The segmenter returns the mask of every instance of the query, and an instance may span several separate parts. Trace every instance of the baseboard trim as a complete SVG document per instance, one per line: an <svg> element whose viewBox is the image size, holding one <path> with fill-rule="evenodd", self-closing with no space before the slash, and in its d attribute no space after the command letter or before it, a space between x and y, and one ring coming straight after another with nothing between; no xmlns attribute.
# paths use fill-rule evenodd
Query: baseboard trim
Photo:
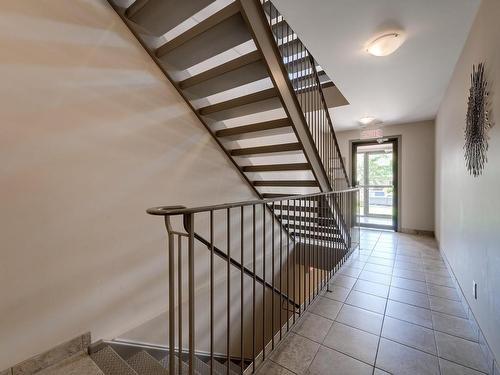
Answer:
<svg viewBox="0 0 500 375"><path fill-rule="evenodd" d="M399 231L401 233L409 234L414 235L418 235L431 237L435 237L435 235L434 231L423 230L406 228L400 228Z"/></svg>
<svg viewBox="0 0 500 375"><path fill-rule="evenodd" d="M31 375L62 361L80 352L87 350L91 342L91 337L90 332L87 332L42 353L28 359L3 371L0 371L0 375Z"/></svg>
<svg viewBox="0 0 500 375"><path fill-rule="evenodd" d="M477 321L461 287L447 258L445 253L442 250L438 243L438 248L440 252L452 279L461 300L462 305L467 314L468 319L470 323L478 333L478 342L487 361L489 369L489 373L492 375L500 375L500 364L496 358L487 341Z"/></svg>

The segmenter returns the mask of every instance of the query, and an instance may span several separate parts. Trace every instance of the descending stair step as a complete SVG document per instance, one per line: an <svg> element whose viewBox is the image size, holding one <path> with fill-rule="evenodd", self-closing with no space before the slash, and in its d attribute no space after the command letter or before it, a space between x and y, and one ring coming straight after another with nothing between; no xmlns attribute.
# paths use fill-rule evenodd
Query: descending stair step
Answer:
<svg viewBox="0 0 500 375"><path fill-rule="evenodd" d="M331 242L336 242L334 243L342 242L341 238L337 236L323 235L317 233L309 234L293 232L289 234L293 235L295 238L299 238L302 240L310 242L318 241Z"/></svg>
<svg viewBox="0 0 500 375"><path fill-rule="evenodd" d="M297 151L301 151L302 147L300 143L288 143L284 144L274 145L254 147L235 149L231 150L230 153L233 156L242 156L260 154L265 154L283 152Z"/></svg>
<svg viewBox="0 0 500 375"><path fill-rule="evenodd" d="M303 199L302 201L297 203L297 205L275 204L274 208L275 210L279 210L283 212L288 212L292 213L295 212L300 212L317 213L317 212L322 210L321 207L319 208L316 206L305 206L305 203ZM309 203L315 203L314 199Z"/></svg>
<svg viewBox="0 0 500 375"><path fill-rule="evenodd" d="M252 36L242 16L242 14L238 12L207 30L190 38L186 41L172 49L166 46L159 48L156 53L161 62L167 69L174 70L183 70L187 69L232 49L244 43L252 41Z"/></svg>
<svg viewBox="0 0 500 375"><path fill-rule="evenodd" d="M300 230L325 232L325 231L330 233L339 234L340 232L337 227L333 227L334 223L333 223L329 226L320 226L316 225L304 224L299 223L297 224L285 224L285 228L292 230Z"/></svg>
<svg viewBox="0 0 500 375"><path fill-rule="evenodd" d="M315 76L315 73L308 73L310 74L305 74L302 76L293 81L294 87L297 88L303 88L307 89L309 85L316 85L317 83ZM320 83L324 80L328 79L328 77L325 71L320 71L316 73L318 73L318 77L320 81Z"/></svg>
<svg viewBox="0 0 500 375"><path fill-rule="evenodd" d="M318 186L318 182L314 180L260 180L256 181L253 181L253 185L256 186L264 186L268 187L272 186L287 187L314 187Z"/></svg>
<svg viewBox="0 0 500 375"><path fill-rule="evenodd" d="M167 356L160 360L159 362L162 367L168 370L169 368L169 355L167 355ZM179 367L179 358L176 354L174 357L174 370L175 374L180 374ZM182 367L182 373L184 374L188 374L189 372L189 366L183 361L181 361ZM195 372L196 375L201 375L196 372L195 370Z"/></svg>
<svg viewBox="0 0 500 375"><path fill-rule="evenodd" d="M234 2L205 19L190 29L164 44L157 49L156 54L159 58L197 36L205 32L218 24L241 11L238 2Z"/></svg>
<svg viewBox="0 0 500 375"><path fill-rule="evenodd" d="M145 351L140 351L127 360L127 363L140 375L168 375L168 370L163 367L157 360Z"/></svg>
<svg viewBox="0 0 500 375"><path fill-rule="evenodd" d="M217 131L216 134L217 137L225 137L229 136L240 135L249 133L262 131L282 128L291 127L292 124L288 118L284 118L282 119L274 120L242 126L225 129Z"/></svg>
<svg viewBox="0 0 500 375"><path fill-rule="evenodd" d="M257 62L262 60L262 56L261 51L258 50L251 52L237 58L193 76L186 79L180 82L179 85L181 89L185 89L190 87L201 83L214 78L239 69L249 64Z"/></svg>
<svg viewBox="0 0 500 375"><path fill-rule="evenodd" d="M279 215L278 217L283 220L287 220L289 225L294 226L293 222L291 225L290 221L293 221L295 223L301 223L310 222L317 223L324 226L325 225L331 224L335 223L335 218L331 217L305 216L293 215L291 211L289 216L287 210L287 214Z"/></svg>
<svg viewBox="0 0 500 375"><path fill-rule="evenodd" d="M219 375L224 375L228 374L227 367L227 365L220 362L216 360L211 360L208 362L209 366L213 362L213 366L214 374ZM229 375L236 375L240 372L235 372L233 368L230 363L230 366Z"/></svg>
<svg viewBox="0 0 500 375"><path fill-rule="evenodd" d="M273 34L279 38L280 39L289 35L293 35L293 31L292 29L285 20L279 20L281 21L275 23L272 27ZM274 9L273 12L274 14Z"/></svg>
<svg viewBox="0 0 500 375"><path fill-rule="evenodd" d="M291 163L289 164L281 164L259 165L245 166L241 168L245 172L258 172L279 171L287 171L308 170L312 169L308 163Z"/></svg>
<svg viewBox="0 0 500 375"><path fill-rule="evenodd" d="M129 18L131 18L136 14L147 4L149 0L136 0L128 7L125 13L125 15Z"/></svg>
<svg viewBox="0 0 500 375"><path fill-rule="evenodd" d="M106 346L99 350L89 355L92 359L103 372L106 375L137 375L137 372L125 361L109 346Z"/></svg>
<svg viewBox="0 0 500 375"><path fill-rule="evenodd" d="M164 34L192 16L213 2L213 0L206 0L186 1L180 2L177 0L137 0L126 10L126 16L132 21L140 25L154 35L159 36Z"/></svg>
<svg viewBox="0 0 500 375"><path fill-rule="evenodd" d="M207 115L218 112L257 102L275 97L278 95L277 91L275 87L260 91L254 93L239 97L226 101L204 107L198 110L201 115Z"/></svg>

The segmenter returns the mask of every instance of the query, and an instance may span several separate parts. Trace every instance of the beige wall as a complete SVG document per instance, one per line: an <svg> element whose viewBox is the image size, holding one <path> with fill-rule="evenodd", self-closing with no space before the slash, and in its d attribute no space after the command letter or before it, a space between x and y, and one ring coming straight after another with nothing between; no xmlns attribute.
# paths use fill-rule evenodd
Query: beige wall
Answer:
<svg viewBox="0 0 500 375"><path fill-rule="evenodd" d="M401 136L400 153L400 189L401 193L400 200L400 229L412 230L434 231L434 121L426 121L416 123L388 126L384 127L384 136ZM342 154L345 159L349 175L351 175L350 159L351 159L350 141L359 139L360 130L337 132L338 139Z"/></svg>
<svg viewBox="0 0 500 375"><path fill-rule="evenodd" d="M0 104L0 239L0 370L88 330L92 331L94 339L113 337L162 313L166 307L166 273L165 234L161 219L146 215L145 208L162 204L179 204L194 205L244 200L255 196L176 92L104 0L19 0L0 2Z"/></svg>
<svg viewBox="0 0 500 375"><path fill-rule="evenodd" d="M500 356L500 181L500 62L499 54L500 38L500 2L496 0L483 0L461 56L458 62L436 120L436 233L442 250L448 259L476 318L498 360ZM483 61L487 62L487 77L491 84L490 88L493 117L497 124L490 131L488 162L482 176L475 179L466 172L464 158L464 134L466 110L472 65ZM472 298L472 280L478 282L478 300Z"/></svg>

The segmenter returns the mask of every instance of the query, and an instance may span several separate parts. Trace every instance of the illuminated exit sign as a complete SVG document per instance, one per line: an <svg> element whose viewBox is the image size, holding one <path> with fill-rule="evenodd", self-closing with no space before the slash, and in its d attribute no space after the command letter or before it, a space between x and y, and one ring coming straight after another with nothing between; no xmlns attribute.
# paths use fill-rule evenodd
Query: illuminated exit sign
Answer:
<svg viewBox="0 0 500 375"><path fill-rule="evenodd" d="M361 131L360 134L360 139L373 139L382 138L383 136L383 130L379 128L377 129L366 129Z"/></svg>

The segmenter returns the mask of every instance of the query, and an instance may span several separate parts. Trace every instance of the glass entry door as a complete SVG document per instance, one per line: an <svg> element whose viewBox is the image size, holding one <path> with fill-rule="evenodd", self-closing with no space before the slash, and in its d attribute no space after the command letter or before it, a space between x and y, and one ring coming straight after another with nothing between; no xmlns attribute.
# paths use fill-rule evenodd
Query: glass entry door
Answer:
<svg viewBox="0 0 500 375"><path fill-rule="evenodd" d="M353 172L354 180L361 189L360 196L357 209L358 209L357 224L361 226L366 227L397 230L397 140L389 140L382 143L375 142L353 143Z"/></svg>

